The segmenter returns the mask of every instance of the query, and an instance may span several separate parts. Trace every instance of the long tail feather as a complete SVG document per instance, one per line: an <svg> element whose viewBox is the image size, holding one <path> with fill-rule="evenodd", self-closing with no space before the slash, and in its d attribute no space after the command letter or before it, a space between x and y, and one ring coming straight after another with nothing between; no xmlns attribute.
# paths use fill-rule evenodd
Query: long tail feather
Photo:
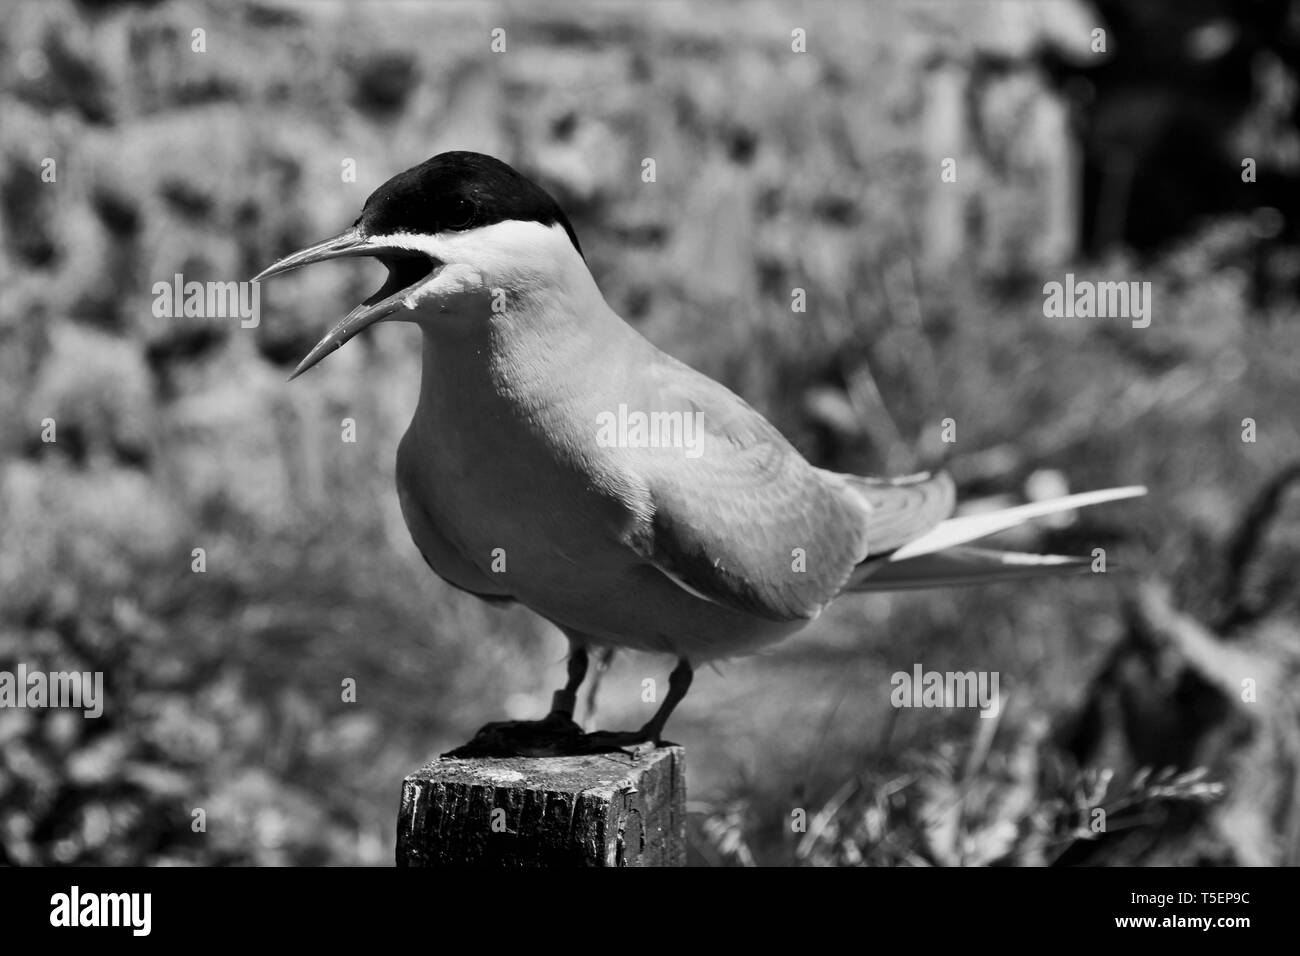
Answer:
<svg viewBox="0 0 1300 956"><path fill-rule="evenodd" d="M919 557L940 552L1005 531L1032 519L1102 503L1142 496L1148 492L1143 486L1130 486L1081 493L1041 502L1037 502L993 512L960 516L943 521L930 531L894 551L887 560L892 563L912 560Z"/></svg>
<svg viewBox="0 0 1300 956"><path fill-rule="evenodd" d="M880 561L863 565L848 586L850 591L873 591L902 590L990 583L1089 570L1091 562L1089 558L1033 554L968 547L956 547L941 553L929 554L903 561Z"/></svg>

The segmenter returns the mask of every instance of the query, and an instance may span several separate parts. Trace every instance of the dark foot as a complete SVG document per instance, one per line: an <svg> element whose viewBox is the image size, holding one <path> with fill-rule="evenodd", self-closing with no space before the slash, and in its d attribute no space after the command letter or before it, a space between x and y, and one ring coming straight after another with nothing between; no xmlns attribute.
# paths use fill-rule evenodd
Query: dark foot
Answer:
<svg viewBox="0 0 1300 956"><path fill-rule="evenodd" d="M583 735L577 744L579 749L574 752L582 754L593 754L615 752L621 752L636 756L647 753L661 744L649 733L644 729L639 731L625 732L598 731Z"/></svg>
<svg viewBox="0 0 1300 956"><path fill-rule="evenodd" d="M504 721L490 723L481 728L471 741L443 755L450 758L493 757L512 757L516 756L537 757L569 755L580 752L577 748L584 737L580 727L566 714L554 712L543 719L535 721Z"/></svg>

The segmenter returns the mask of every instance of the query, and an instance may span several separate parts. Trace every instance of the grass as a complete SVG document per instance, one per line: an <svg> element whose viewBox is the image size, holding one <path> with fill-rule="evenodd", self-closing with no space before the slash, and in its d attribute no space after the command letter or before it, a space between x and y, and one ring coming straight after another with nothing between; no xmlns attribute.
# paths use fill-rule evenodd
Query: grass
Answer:
<svg viewBox="0 0 1300 956"><path fill-rule="evenodd" d="M378 282L373 265L342 265L264 290L262 325L153 319L148 295L154 281L246 278L283 252L338 231L386 177L447 147L489 151L541 178L569 211L610 303L664 349L724 381L767 415L819 465L869 474L948 462L968 495L1020 495L1032 474L1059 472L1073 489L1146 482L1152 497L1016 543L1088 551L1100 543L1127 575L1179 575L1204 541L1223 539L1249 495L1300 449L1293 406L1299 344L1293 295L1257 303L1249 277L1256 243L1249 219L1215 221L1157 259L1033 264L1039 202L1012 171L991 168L976 195L1018 241L983 247L976 235L951 267L926 266L932 171L923 134L925 56L939 28L896 4L853 18L826 4L800 9L816 54L789 53L790 18L774 5L388 5L381 17L345 4L171 3L91 14L69 0L18 4L0 43L0 265L0 666L104 669L111 708L93 724L53 712L0 712L0 861L27 863L389 863L399 778L492 718L540 714L562 673L563 639L524 610L495 611L431 578L407 537L393 495L393 455L415 400L419 356L410 330L379 329L290 387L283 377L323 330ZM697 863L1042 863L1088 834L1082 808L1097 804L1103 767L1050 769L1049 728L1085 702L1086 680L1125 631L1114 577L848 600L771 653L703 672L669 729L688 748ZM1152 280L1158 313L1151 327L1043 319L1041 283L1067 272ZM888 675L918 662L933 670L999 670L1011 704L993 725L969 712L892 710ZM667 661L620 655L601 694L602 724L640 725L642 678L665 679ZM1133 809L1209 797L1198 778L1173 777L1174 794L1116 780L1103 799ZM57 184L33 175L46 155L58 158ZM491 27L507 29L507 53L487 49ZM357 444L338 440L343 417L357 420ZM58 443L39 441L42 419L58 421ZM957 419L957 443L939 441L943 418ZM806 289L808 312L791 313L791 289ZM1244 417L1258 421L1259 441L1242 444ZM207 54L190 52L194 28L206 28ZM641 181L643 157L656 159L657 182ZM208 570L192 572L193 548L204 548Z"/></svg>

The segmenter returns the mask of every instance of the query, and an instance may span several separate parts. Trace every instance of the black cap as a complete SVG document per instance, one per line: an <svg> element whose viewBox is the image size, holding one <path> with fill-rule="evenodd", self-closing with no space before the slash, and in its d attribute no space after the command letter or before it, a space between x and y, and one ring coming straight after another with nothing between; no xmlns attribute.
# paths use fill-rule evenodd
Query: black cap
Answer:
<svg viewBox="0 0 1300 956"><path fill-rule="evenodd" d="M539 222L544 225L561 224L581 256L581 248L571 224L556 202L547 192L503 162L487 155L465 151L444 152L389 179L369 196L357 221L367 235L378 236L405 233L433 234L438 232L466 230L510 220Z"/></svg>

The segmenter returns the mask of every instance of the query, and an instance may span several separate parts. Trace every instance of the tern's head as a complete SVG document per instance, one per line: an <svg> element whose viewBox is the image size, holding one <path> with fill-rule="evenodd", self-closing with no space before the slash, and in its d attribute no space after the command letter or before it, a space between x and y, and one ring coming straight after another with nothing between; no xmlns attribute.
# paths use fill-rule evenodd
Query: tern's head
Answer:
<svg viewBox="0 0 1300 956"><path fill-rule="evenodd" d="M330 331L301 362L293 375L301 374L369 325L388 318L436 322L439 316L487 314L493 302L586 273L578 240L566 216L548 193L501 161L473 152L445 152L390 179L369 196L356 223L339 235L289 255L262 272L256 282L308 264L341 257L370 256L378 259L389 269L386 283Z"/></svg>

